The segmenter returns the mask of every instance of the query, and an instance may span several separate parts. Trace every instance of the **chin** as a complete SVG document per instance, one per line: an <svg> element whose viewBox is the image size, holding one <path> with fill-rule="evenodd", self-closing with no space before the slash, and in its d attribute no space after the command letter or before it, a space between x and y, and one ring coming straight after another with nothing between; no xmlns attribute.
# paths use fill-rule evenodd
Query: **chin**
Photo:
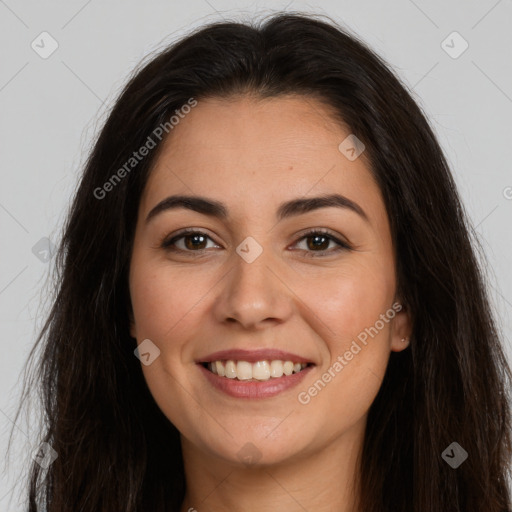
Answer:
<svg viewBox="0 0 512 512"><path fill-rule="evenodd" d="M230 464L245 468L262 468L282 464L299 457L302 452L302 449L298 440L290 439L273 439L260 432L256 435L252 436L245 432L243 436L235 436L226 442L222 442L219 446L216 442L208 446L208 451L213 455L225 461Z"/></svg>

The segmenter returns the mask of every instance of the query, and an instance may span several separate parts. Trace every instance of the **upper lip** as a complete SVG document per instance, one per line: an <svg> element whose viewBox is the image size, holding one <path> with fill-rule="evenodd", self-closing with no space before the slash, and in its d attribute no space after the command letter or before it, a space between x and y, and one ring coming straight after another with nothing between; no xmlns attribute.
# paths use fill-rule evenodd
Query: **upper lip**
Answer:
<svg viewBox="0 0 512 512"><path fill-rule="evenodd" d="M226 360L246 361L252 363L267 360L274 360L291 361L295 363L312 363L312 361L308 359L292 353L276 349L260 349L256 350L234 349L229 349L216 352L199 359L195 362L200 363L206 363L215 361Z"/></svg>

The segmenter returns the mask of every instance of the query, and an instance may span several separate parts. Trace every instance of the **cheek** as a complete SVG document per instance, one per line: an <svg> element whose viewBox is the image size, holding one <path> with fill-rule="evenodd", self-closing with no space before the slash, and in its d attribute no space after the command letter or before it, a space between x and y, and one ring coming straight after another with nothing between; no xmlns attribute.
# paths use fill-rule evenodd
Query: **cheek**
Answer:
<svg viewBox="0 0 512 512"><path fill-rule="evenodd" d="M374 325L380 315L386 312L391 306L395 291L393 266L380 259L368 256L354 261L327 274L323 271L316 276L311 275L301 281L299 294L318 318L323 326L322 333L325 333L325 341L329 348L338 352L343 349L348 340L356 337L367 328Z"/></svg>
<svg viewBox="0 0 512 512"><path fill-rule="evenodd" d="M159 344L164 342L174 331L177 326L182 330L186 317L193 314L194 307L199 303L206 293L207 288L203 280L191 273L174 269L168 264L143 262L138 263L135 257L132 262L132 269L130 277L130 291L137 330L137 337L141 339L148 338L153 339Z"/></svg>
<svg viewBox="0 0 512 512"><path fill-rule="evenodd" d="M189 393L183 391L183 385L189 378L189 367L182 363L191 361L186 353L188 340L193 338L194 329L201 325L201 300L209 288L204 279L196 278L194 274L172 269L168 263L152 262L134 254L130 275L130 289L138 342L148 338L158 346L161 354L149 365L142 365L142 372L152 395L161 410L179 430L194 430L187 421L188 416L199 417L203 423L209 421L201 407L194 410L195 401L190 399ZM184 415L182 411L189 411L189 415Z"/></svg>
<svg viewBox="0 0 512 512"><path fill-rule="evenodd" d="M332 276L313 287L311 282L305 282L301 294L308 297L307 305L311 308L317 318L317 333L321 335L323 342L329 353L318 372L312 387L303 390L301 401L307 407L312 407L331 411L334 417L343 417L348 424L364 415L373 401L380 387L389 358L390 350L390 326L394 312L389 313L394 295L394 277L392 266L373 261L365 265L358 264L339 269ZM306 287L315 292L306 295ZM383 321L381 315L387 320Z"/></svg>

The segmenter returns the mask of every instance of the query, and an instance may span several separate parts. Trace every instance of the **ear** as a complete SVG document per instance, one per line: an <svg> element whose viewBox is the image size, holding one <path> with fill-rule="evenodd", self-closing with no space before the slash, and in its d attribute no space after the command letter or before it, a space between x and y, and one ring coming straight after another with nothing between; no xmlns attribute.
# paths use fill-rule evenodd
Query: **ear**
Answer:
<svg viewBox="0 0 512 512"><path fill-rule="evenodd" d="M396 352L400 352L405 349L410 345L410 339L412 331L412 323L410 311L408 309L399 299L393 305L392 309L397 312L392 321L391 330L391 351Z"/></svg>

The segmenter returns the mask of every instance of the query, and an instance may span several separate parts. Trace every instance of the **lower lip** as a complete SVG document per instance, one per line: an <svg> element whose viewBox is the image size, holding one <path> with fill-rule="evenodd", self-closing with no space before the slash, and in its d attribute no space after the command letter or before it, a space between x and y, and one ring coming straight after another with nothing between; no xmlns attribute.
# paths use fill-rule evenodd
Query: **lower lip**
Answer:
<svg viewBox="0 0 512 512"><path fill-rule="evenodd" d="M201 364L197 364L207 379L214 387L230 396L238 398L249 398L256 399L273 397L299 384L314 366L309 366L297 373L277 378L271 378L266 381L242 381L219 376L206 368Z"/></svg>

